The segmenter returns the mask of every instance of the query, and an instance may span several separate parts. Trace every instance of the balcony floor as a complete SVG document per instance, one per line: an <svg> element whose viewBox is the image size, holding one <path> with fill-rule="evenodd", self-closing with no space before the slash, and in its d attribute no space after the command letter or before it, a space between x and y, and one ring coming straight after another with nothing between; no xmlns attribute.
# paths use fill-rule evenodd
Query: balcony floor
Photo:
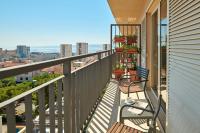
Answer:
<svg viewBox="0 0 200 133"><path fill-rule="evenodd" d="M119 99L119 95L117 82L113 80L110 80L112 81L108 84L106 92L102 100L98 106L88 126L87 131L89 133L95 133L93 132L100 133L104 133L111 127L114 122L119 121L119 102L127 98L127 95L122 93L121 92L120 101ZM133 127L142 131L147 132L148 128L148 127L145 120L134 120L128 121L130 120L125 120L125 125L127 125ZM142 91L141 93L138 93L140 99L144 99L144 95ZM136 94L131 94L130 96L135 99L137 99L137 98ZM160 132L158 128L157 128L158 133Z"/></svg>

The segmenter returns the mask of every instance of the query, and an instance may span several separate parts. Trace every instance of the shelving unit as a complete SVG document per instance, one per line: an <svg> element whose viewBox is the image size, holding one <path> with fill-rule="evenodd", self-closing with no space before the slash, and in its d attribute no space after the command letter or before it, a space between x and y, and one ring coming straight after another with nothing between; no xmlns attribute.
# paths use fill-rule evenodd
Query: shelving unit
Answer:
<svg viewBox="0 0 200 133"><path fill-rule="evenodd" d="M111 48L116 50L116 59L113 68L113 73L117 79L123 74L128 73L132 74L136 74L136 71L137 67L135 66L140 66L141 62L141 53L140 55L141 49L141 25L139 24L111 24ZM137 80L137 77L130 77L135 79L132 80Z"/></svg>

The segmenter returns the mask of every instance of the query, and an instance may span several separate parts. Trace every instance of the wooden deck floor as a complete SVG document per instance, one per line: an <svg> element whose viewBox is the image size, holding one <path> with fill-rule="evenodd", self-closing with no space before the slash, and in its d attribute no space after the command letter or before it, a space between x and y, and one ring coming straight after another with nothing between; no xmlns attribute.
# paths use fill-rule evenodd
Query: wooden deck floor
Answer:
<svg viewBox="0 0 200 133"><path fill-rule="evenodd" d="M118 86L116 81L112 80L111 81L108 86L105 94L103 97L102 101L101 101L96 110L94 115L93 115L92 119L89 124L87 129L87 133L106 133L106 132L115 122L119 121L119 109L120 101L121 101L127 98L127 95L122 93L121 93L119 98ZM133 121L125 120L125 125L127 125L133 127L142 131L147 132L148 128L148 127L145 121L131 120ZM139 98L144 100L144 96L143 92L140 92L139 94ZM130 96L135 99L137 99L137 98L136 94L131 94ZM158 128L158 133L160 132Z"/></svg>

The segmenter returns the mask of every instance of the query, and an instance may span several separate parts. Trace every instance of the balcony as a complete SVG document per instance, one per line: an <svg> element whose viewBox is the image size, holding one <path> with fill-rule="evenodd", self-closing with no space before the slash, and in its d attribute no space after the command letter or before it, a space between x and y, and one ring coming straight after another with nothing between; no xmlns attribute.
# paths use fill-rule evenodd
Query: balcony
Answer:
<svg viewBox="0 0 200 133"><path fill-rule="evenodd" d="M25 128L22 129L21 132L69 132L77 132L81 131L94 132L106 132L107 130L114 122L119 121L118 115L119 113L119 102L128 96L122 94L119 98L118 84L116 80L111 79L112 71L112 65L114 64L116 55L114 51L104 51L102 52L95 53L84 55L76 56L68 58L64 58L31 64L22 66L18 66L10 68L0 69L0 77L1 79L12 76L44 68L50 67L56 65L63 65L63 75L55 78L43 84L23 93L4 102L0 103L0 108L5 110L7 118L7 132L11 133L16 131L16 122L15 118L16 112L15 113L16 104L15 106L16 101L24 101L25 105ZM97 60L77 70L71 71L71 62L78 59L85 58L91 56L96 56ZM32 108L32 93L37 93L39 102L38 106L39 106L38 110L39 114L34 118ZM125 121L125 124L135 127L139 124L139 130L147 131L146 121L137 121L133 122L129 121ZM139 98L144 98L143 93L139 93ZM46 102L45 98L48 94L49 98ZM136 98L136 95L131 95L131 97Z"/></svg>

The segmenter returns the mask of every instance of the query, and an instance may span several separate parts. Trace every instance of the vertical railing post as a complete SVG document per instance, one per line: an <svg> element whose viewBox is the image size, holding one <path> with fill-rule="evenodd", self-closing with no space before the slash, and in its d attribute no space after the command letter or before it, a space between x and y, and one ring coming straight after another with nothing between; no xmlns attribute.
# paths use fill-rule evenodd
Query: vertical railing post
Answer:
<svg viewBox="0 0 200 133"><path fill-rule="evenodd" d="M102 67L101 58L101 54L102 53L98 54L98 59L99 65L100 71L99 69L100 74L98 75L100 76L99 79L100 79L99 81L99 85L98 88L99 86L101 90L103 86L102 85L103 78L102 80L103 77L102 76L103 71L102 73Z"/></svg>
<svg viewBox="0 0 200 133"><path fill-rule="evenodd" d="M109 59L109 76L111 79L112 73L112 66L113 62L112 58L113 56L112 55L112 51L111 49L108 53Z"/></svg>
<svg viewBox="0 0 200 133"><path fill-rule="evenodd" d="M72 133L72 124L71 109L71 61L66 61L63 65L63 73L65 77L64 76L63 81L64 97L64 132L67 133Z"/></svg>
<svg viewBox="0 0 200 133"><path fill-rule="evenodd" d="M49 88L49 113L50 127L50 131L51 133L55 133L55 95L54 84L52 84L54 83L50 84L48 90Z"/></svg>
<svg viewBox="0 0 200 133"><path fill-rule="evenodd" d="M76 116L75 119L76 117L75 123L76 121L76 133L78 133L79 132L80 133L80 95L79 96L80 92L79 93L80 89L79 91L80 85L80 77L79 79L80 75L79 74L81 73L77 72L75 74L75 112Z"/></svg>
<svg viewBox="0 0 200 133"><path fill-rule="evenodd" d="M75 114L76 116L75 109L75 73L74 73L72 74L71 75L71 112L72 126L72 133L75 133L76 131Z"/></svg>
<svg viewBox="0 0 200 133"><path fill-rule="evenodd" d="M62 107L63 105L62 104L63 100L62 102L62 80L60 80L56 83L58 83L58 87L57 98L57 107L58 111L57 115L58 123L57 121L58 127L58 133L62 133L63 131L63 124L62 126L63 122L62 116L63 118L62 113L63 112Z"/></svg>
<svg viewBox="0 0 200 133"><path fill-rule="evenodd" d="M25 98L25 111L26 125L26 131L27 133L32 132L33 132L33 123L32 108L32 95L27 95Z"/></svg>
<svg viewBox="0 0 200 133"><path fill-rule="evenodd" d="M45 88L43 88L38 91L39 106L39 129L41 133L46 132L46 124L45 109Z"/></svg>
<svg viewBox="0 0 200 133"><path fill-rule="evenodd" d="M7 132L10 133L15 133L16 131L16 126L15 111L15 107L14 103L12 103L6 106L7 121Z"/></svg>

